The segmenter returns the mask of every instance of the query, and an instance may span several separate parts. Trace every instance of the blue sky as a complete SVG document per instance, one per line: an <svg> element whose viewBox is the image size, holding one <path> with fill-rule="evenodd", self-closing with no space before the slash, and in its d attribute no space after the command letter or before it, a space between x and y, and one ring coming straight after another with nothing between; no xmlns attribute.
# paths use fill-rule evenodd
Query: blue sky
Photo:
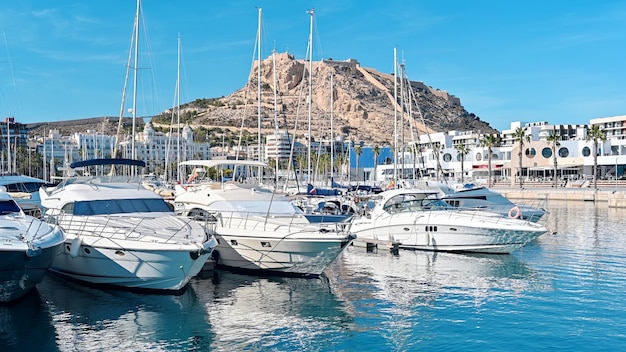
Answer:
<svg viewBox="0 0 626 352"><path fill-rule="evenodd" d="M587 123L593 118L626 114L626 1L462 1L450 0L394 1L312 1L260 0L254 1L144 0L140 46L137 115L144 116L156 114L173 106L177 71L177 35L181 36L181 102L226 95L244 86L254 57L258 20L257 6L263 9L261 56L266 59L274 49L305 58L310 20L307 9L315 8L313 58L356 59L364 66L387 72L393 72L393 48L403 60L410 79L444 90L460 98L465 108L499 130L507 129L512 121L563 123ZM81 0L22 0L3 2L0 6L0 113L24 123L119 115L136 4L135 0L88 1Z"/></svg>

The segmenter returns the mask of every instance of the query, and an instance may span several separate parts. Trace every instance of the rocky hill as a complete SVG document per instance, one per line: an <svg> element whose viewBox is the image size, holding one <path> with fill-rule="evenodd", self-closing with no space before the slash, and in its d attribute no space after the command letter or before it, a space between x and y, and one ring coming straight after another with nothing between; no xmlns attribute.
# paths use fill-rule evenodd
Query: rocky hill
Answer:
<svg viewBox="0 0 626 352"><path fill-rule="evenodd" d="M420 82L405 79L397 85L398 98L395 104L393 75L362 67L356 60L337 61L331 59L312 63L309 81L309 61L295 59L290 53L278 53L263 60L261 64L261 121L263 133L270 133L275 130L277 120L279 130L296 131L297 137L306 137L309 127L309 106L307 97L311 88L311 132L314 139L327 139L330 135L331 115L335 137L341 134L346 138L381 145L393 145L394 120L397 115L399 133L409 142L412 130L414 135L427 131L476 130L487 133L498 132L474 115L464 109L459 98ZM212 142L222 137L209 135L214 132L232 136L238 134L242 126L248 135L255 139L258 129L258 66L256 62L250 73L248 83L230 95L218 98L198 99L181 106L181 120L195 128L203 127ZM118 121L117 117L101 117L88 119L29 124L30 135L43 136L51 129L57 129L63 135L90 130L112 134L116 133ZM167 110L151 119L156 128L169 129L173 111ZM127 118L123 123L127 133L132 122ZM139 119L138 131L143 121ZM332 105L331 100L331 76L332 80ZM198 136L201 141L205 136Z"/></svg>
<svg viewBox="0 0 626 352"><path fill-rule="evenodd" d="M398 131L404 126L405 139L409 139L411 127L415 133L424 133L427 128L433 131L464 130L478 130L489 133L497 132L486 123L464 109L459 98L419 82L405 80L397 86L398 96L411 97L403 99L398 98L398 104L394 104L394 76L363 67L355 60L338 61L332 60L312 63L311 133L314 139L328 138L332 116L335 134L342 134L347 138L379 144L392 144L394 129L394 105L397 109ZM294 126L298 136L306 136L309 126L309 107L307 97L309 93L309 61L295 59L290 53L280 53L263 60L261 66L261 122L264 133L273 132L277 119L279 129L293 132ZM258 130L258 65L254 64L246 86L225 97L213 99L199 99L181 107L181 117L193 126L229 128L238 130L243 125L253 136ZM155 123L169 123L172 111L166 111L161 116L154 119ZM331 105L331 75L333 101ZM277 96L275 105L275 90Z"/></svg>

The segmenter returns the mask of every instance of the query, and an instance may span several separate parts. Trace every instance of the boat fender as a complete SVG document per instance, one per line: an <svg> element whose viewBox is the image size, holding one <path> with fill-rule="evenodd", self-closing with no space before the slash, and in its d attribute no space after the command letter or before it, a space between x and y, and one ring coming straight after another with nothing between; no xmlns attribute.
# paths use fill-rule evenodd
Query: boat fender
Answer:
<svg viewBox="0 0 626 352"><path fill-rule="evenodd" d="M517 219L521 217L521 211L519 207L517 206L515 206L511 208L508 213L509 218L513 218Z"/></svg>
<svg viewBox="0 0 626 352"><path fill-rule="evenodd" d="M70 255L73 259L74 258L78 257L82 241L80 237L77 237L73 239L70 247Z"/></svg>

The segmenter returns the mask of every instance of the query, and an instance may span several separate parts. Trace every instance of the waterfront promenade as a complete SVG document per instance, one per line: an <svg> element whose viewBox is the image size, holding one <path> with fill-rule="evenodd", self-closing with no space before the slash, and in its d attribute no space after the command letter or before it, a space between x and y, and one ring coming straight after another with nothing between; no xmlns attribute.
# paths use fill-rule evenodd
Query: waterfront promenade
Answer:
<svg viewBox="0 0 626 352"><path fill-rule="evenodd" d="M543 201L554 200L600 202L607 202L609 207L622 208L626 208L626 181L607 181L603 180L598 182L598 188L593 188L593 183L587 182L581 186L566 186L554 187L552 183L548 182L530 182L524 183L522 189L517 185L513 186L509 183L497 183L491 188L510 199L529 201Z"/></svg>

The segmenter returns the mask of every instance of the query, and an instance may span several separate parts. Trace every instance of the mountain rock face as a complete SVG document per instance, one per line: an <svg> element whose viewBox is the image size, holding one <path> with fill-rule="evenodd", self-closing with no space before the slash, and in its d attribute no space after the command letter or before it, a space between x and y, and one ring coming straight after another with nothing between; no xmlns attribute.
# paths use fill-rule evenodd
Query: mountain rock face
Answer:
<svg viewBox="0 0 626 352"><path fill-rule="evenodd" d="M276 126L304 140L310 129L313 140L326 140L330 138L331 122L334 137L381 145L394 145L394 131L398 131L398 143L407 142L428 130L436 132L455 130L463 131L472 130L487 133L498 133L495 129L464 109L459 98L416 81L409 81L406 77L394 87L394 76L363 67L355 60L310 62L296 59L290 53L278 53L263 60L261 64L260 104L261 128L264 135L275 132ZM242 125L249 140L256 140L259 121L259 104L258 63L254 64L246 86L221 98L199 99L181 106L181 121L195 128L202 126L208 130L207 135L214 144L219 136L210 136L212 130L223 134L238 135ZM47 136L50 129L56 129L63 135L91 130L115 136L118 125L118 117L101 117L76 120L27 124L30 136ZM173 114L171 109L151 118L155 125L168 131ZM122 126L125 134L130 133L131 119L125 118ZM138 131L142 131L144 119L151 120L143 117L136 121ZM311 94L309 116L309 89Z"/></svg>
<svg viewBox="0 0 626 352"><path fill-rule="evenodd" d="M427 131L478 130L484 133L498 132L462 107L460 99L448 93L408 79L399 80L394 89L394 75L381 73L375 70L361 67L356 60L311 62L296 59L289 53L278 53L262 61L261 66L260 101L261 130L264 134L273 132L277 125L279 130L286 130L292 134L295 129L297 137L305 137L310 129L314 140L329 139L332 122L335 137L342 135L347 139L361 140L375 144L393 144L395 131L408 142L414 137ZM252 135L257 134L259 121L259 103L258 64L254 64L246 86L225 97L209 100L199 99L181 107L181 113L190 124L233 129L238 129L242 126ZM397 91L397 104L394 103L394 91ZM170 116L172 111L166 111L161 116ZM309 89L311 93L310 110L309 116Z"/></svg>

